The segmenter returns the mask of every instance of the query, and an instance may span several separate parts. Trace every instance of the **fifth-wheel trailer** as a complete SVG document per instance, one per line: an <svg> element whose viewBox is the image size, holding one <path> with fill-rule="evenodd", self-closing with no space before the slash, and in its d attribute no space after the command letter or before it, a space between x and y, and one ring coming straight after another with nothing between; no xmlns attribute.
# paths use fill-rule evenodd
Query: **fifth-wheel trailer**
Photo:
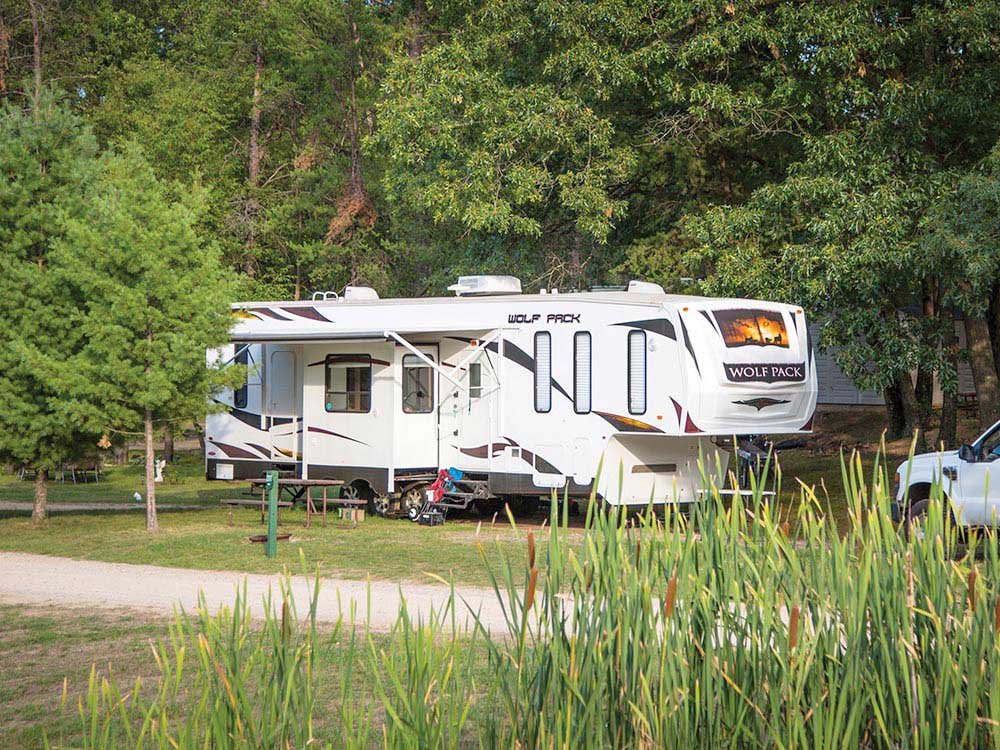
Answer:
<svg viewBox="0 0 1000 750"><path fill-rule="evenodd" d="M624 290L523 294L515 277L460 277L452 298L382 299L368 287L348 287L343 295L321 294L308 301L235 303L230 345L208 353L210 361L246 364L247 380L240 388L217 396L225 409L207 417L206 474L211 480L256 477L272 467L306 479L345 479L348 493L369 498L379 513L400 510L415 515L438 468L458 468L463 474L458 500L485 505L545 496L554 489L575 499L596 495L611 504L688 503L697 500L707 474L722 487L728 453L715 444L736 434L782 434L811 432L817 393L815 363L803 311L794 305L754 300L668 295L656 284L632 282Z"/></svg>

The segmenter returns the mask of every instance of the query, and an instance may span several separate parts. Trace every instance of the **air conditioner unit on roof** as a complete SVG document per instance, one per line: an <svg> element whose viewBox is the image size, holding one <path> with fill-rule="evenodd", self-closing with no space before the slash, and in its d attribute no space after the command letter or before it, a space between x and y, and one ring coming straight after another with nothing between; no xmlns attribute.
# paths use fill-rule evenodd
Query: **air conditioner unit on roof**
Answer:
<svg viewBox="0 0 1000 750"><path fill-rule="evenodd" d="M491 275L477 275L473 276L460 276L458 282L448 287L449 291L454 291L457 296L475 296L494 295L517 294L521 293L521 283L519 279L513 276Z"/></svg>

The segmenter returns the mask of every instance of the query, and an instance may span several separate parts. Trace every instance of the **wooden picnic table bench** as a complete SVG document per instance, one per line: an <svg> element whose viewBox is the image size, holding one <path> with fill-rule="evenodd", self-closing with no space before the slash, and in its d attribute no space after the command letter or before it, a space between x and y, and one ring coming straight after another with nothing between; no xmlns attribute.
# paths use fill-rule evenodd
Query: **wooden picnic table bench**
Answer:
<svg viewBox="0 0 1000 750"><path fill-rule="evenodd" d="M328 492L330 488L340 488L346 483L342 480L312 479L278 478L278 484L279 492L285 491L291 494L291 504L305 495L307 515L306 527L311 526L311 516L318 511L313 501L312 490L316 488L322 489L322 524L326 525L328 503L332 503L336 507L352 508L353 527L357 526L357 510L366 505L366 501L338 497L329 499ZM262 504L266 496L266 477L250 479L251 487L260 486L261 490Z"/></svg>

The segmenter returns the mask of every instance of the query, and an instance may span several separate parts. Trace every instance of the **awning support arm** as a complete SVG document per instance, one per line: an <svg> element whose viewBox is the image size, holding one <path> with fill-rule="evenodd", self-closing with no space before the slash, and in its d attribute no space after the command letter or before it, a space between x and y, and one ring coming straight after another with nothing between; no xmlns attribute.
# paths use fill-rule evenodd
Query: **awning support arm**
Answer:
<svg viewBox="0 0 1000 750"><path fill-rule="evenodd" d="M384 334L386 338L391 338L404 347L423 362L451 382L457 387L464 389L467 387L456 380L448 373L436 363L398 334L392 331L386 330Z"/></svg>
<svg viewBox="0 0 1000 750"><path fill-rule="evenodd" d="M432 360L396 332L386 330L384 334L386 338L391 338L403 346L422 361L459 388L466 391L470 390L467 383L463 383L455 379L437 363ZM478 343L475 349L466 356L453 370L458 371L464 367L483 351L486 347L501 335L501 329L496 329Z"/></svg>

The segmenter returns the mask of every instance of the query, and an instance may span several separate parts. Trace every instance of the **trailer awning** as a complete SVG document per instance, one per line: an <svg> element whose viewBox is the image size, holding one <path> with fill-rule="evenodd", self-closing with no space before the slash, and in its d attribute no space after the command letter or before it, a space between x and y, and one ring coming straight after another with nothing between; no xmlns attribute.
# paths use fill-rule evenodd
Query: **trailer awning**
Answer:
<svg viewBox="0 0 1000 750"><path fill-rule="evenodd" d="M233 343L282 343L286 344L305 343L314 343L328 341L381 342L393 339L391 332L403 336L416 336L423 335L446 336L450 335L471 337L475 338L495 329L492 328L466 328L446 330L423 327L395 328L389 332L384 329L372 330L249 330L237 328L231 332L230 338Z"/></svg>

